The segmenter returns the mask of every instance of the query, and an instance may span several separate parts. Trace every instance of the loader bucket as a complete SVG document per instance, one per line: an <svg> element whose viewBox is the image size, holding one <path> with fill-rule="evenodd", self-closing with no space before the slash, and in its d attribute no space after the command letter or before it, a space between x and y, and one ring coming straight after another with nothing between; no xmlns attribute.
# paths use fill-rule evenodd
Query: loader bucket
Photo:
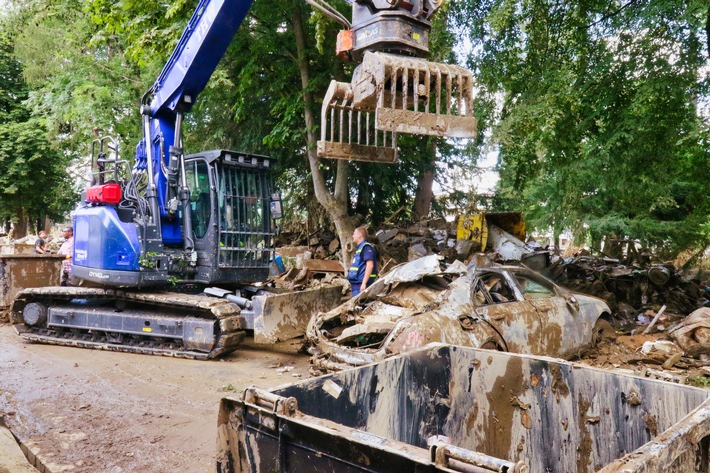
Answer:
<svg viewBox="0 0 710 473"><path fill-rule="evenodd" d="M341 286L325 286L320 288L263 296L252 297L253 309L256 316L254 320L254 342L261 344L271 344L305 335L307 325L311 317L330 310L337 306L340 302L342 291Z"/></svg>
<svg viewBox="0 0 710 473"><path fill-rule="evenodd" d="M456 138L474 138L476 134L476 120L473 116L473 80L471 72L458 66L431 62L419 58L375 52L366 52L362 64L356 69L350 84L333 81L324 99L321 114L321 139L318 143L318 156L322 158L344 159L392 163L397 161L396 133L404 133Z"/></svg>

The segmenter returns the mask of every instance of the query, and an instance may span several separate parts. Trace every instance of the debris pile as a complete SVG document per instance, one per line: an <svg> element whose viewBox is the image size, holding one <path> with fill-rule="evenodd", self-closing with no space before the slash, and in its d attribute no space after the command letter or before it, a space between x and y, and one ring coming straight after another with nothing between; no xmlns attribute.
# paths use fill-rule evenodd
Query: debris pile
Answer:
<svg viewBox="0 0 710 473"><path fill-rule="evenodd" d="M683 278L671 264L655 265L648 263L623 264L619 259L587 256L577 256L563 260L559 260L544 272L550 279L571 290L592 295L606 300L614 314L621 320L629 324L638 323L644 326L651 322L649 318L665 304L668 314L672 314L684 316L709 303L705 286L698 281Z"/></svg>
<svg viewBox="0 0 710 473"><path fill-rule="evenodd" d="M368 240L377 247L378 256L383 266L381 273L401 263L408 262L426 255L438 254L444 257L446 262L451 263L456 260L467 260L476 249L474 242L456 240L456 223L440 219L423 220L414 224L400 227L389 225L376 229L371 228ZM306 234L301 229L293 228L282 232L279 239L282 247L287 245L297 249L295 253L310 251L310 258L325 260L340 260L340 243L336 234L327 230L319 230ZM290 258L295 258L293 250L287 250ZM278 251L282 255L280 247Z"/></svg>
<svg viewBox="0 0 710 473"><path fill-rule="evenodd" d="M650 253L627 259L578 255L571 258L564 258L547 248L537 248L542 253L547 253L547 267L540 271L556 283L573 291L592 295L606 300L618 320L630 326L636 324L647 325L663 304L667 306L666 319L675 316L685 316L699 308L710 304L710 298L705 284L698 280L687 279L671 264L652 264ZM439 219L432 219L401 227L387 226L370 231L370 242L376 245L381 266L380 273L384 274L396 265L428 255L439 254L448 264L458 260L468 263L476 252L481 251L474 241L457 239L457 223ZM307 253L306 259L311 258L340 261L340 245L336 235L329 231L319 230L306 236L293 233L285 238L302 246L296 252ZM290 274L290 279L303 280L306 274L303 263L291 256L293 264L300 272L300 278L295 274ZM495 262L508 262L499 254L490 255Z"/></svg>

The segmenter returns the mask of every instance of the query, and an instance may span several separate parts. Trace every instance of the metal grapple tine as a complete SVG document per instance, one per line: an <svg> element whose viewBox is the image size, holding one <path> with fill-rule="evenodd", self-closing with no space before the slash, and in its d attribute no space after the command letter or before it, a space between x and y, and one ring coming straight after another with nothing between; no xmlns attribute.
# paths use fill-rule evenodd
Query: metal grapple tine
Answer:
<svg viewBox="0 0 710 473"><path fill-rule="evenodd" d="M321 138L317 144L317 156L321 158L340 159L371 162L393 163L397 161L396 144L396 132L375 129L375 120L370 120L370 114L375 111L366 107L359 107L354 105L352 100L353 94L351 84L332 81L324 99L321 111ZM356 126L357 134L353 134L353 119L357 120ZM390 144L387 147L387 135L391 135ZM381 144L377 133L383 133ZM361 127L364 113L364 131Z"/></svg>
<svg viewBox="0 0 710 473"><path fill-rule="evenodd" d="M476 136L476 119L472 116L473 87L466 84L472 84L472 73L458 66L431 62L419 58L375 52L366 52L362 64L357 68L352 80L353 106L357 108L368 108L375 103L375 129L383 131L461 138L472 138ZM420 110L420 80L423 74L425 83L422 91L426 96L423 104L423 111ZM388 100L383 95L389 95Z"/></svg>
<svg viewBox="0 0 710 473"><path fill-rule="evenodd" d="M476 120L473 116L473 80L471 72L458 66L431 62L419 58L375 52L366 52L361 65L357 67L350 84L333 81L324 100L321 115L321 139L318 143L318 156L322 158L342 159L391 163L396 161L396 134L403 133L458 138L474 138L476 134ZM362 121L364 113L364 131ZM374 113L374 120L369 119ZM353 126L353 119L358 122Z"/></svg>

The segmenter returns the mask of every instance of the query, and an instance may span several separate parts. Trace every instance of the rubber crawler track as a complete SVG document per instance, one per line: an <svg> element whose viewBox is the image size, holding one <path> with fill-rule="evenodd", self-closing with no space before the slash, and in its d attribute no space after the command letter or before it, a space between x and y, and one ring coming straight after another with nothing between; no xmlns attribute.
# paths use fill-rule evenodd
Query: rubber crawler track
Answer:
<svg viewBox="0 0 710 473"><path fill-rule="evenodd" d="M145 354L177 357L202 360L216 358L237 348L246 335L242 323L235 323L234 320L241 320L238 307L226 300L196 295L170 292L139 292L111 289L53 286L55 287L32 288L21 291L14 300L11 309L17 333L26 340L48 344ZM50 306L56 304L66 304L75 299L99 299L120 301L144 308L158 308L176 313L184 312L189 309L192 316L214 319L220 322L214 347L210 352L193 351L184 349L180 341L160 341L146 337L123 337L123 341L119 342L112 340L103 332L73 331L59 331L45 327L32 327L24 324L21 315L25 306L32 302L40 302Z"/></svg>

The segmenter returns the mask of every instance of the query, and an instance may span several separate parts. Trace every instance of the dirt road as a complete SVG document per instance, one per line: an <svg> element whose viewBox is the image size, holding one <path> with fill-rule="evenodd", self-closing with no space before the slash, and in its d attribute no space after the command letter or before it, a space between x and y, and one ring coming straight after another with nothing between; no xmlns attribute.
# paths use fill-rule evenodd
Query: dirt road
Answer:
<svg viewBox="0 0 710 473"><path fill-rule="evenodd" d="M212 472L216 438L216 418L219 401L225 394L252 384L264 388L297 381L296 374L308 378L308 357L296 354L294 345L282 346L277 352L264 350L250 343L221 361L197 361L24 343L9 325L0 325L0 414L13 432L32 449L52 472L121 473ZM295 367L291 371L279 372L278 364Z"/></svg>

